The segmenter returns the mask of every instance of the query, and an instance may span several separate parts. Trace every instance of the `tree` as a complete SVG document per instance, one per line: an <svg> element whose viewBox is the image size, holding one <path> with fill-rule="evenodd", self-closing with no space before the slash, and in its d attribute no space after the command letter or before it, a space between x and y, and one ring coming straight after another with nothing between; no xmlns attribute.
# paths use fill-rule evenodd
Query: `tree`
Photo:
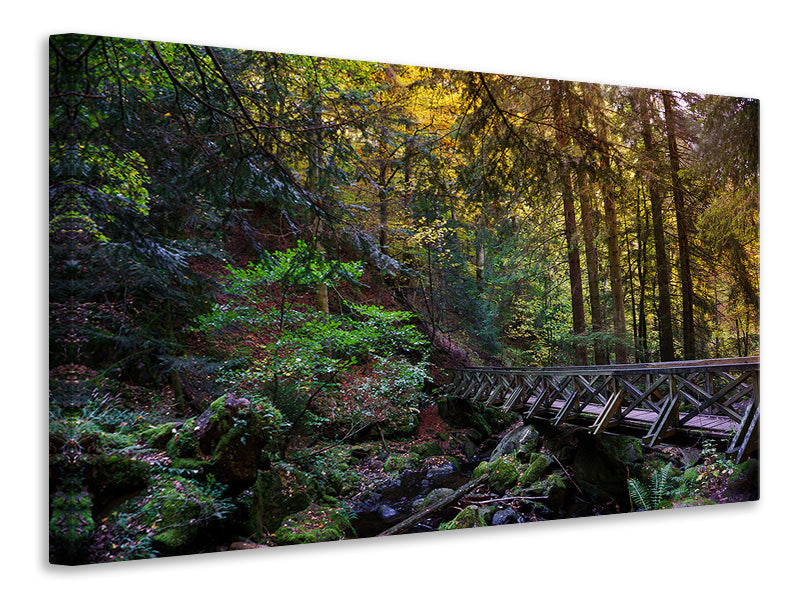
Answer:
<svg viewBox="0 0 800 600"><path fill-rule="evenodd" d="M680 172L681 168L678 146L678 138L677 123L674 107L674 98L671 92L663 90L661 94L664 110L669 157L669 168L672 184L672 192L676 215L679 253L679 269L681 285L683 342L685 359L692 360L696 358L695 347L695 333L693 287L689 240L689 225L683 187Z"/></svg>

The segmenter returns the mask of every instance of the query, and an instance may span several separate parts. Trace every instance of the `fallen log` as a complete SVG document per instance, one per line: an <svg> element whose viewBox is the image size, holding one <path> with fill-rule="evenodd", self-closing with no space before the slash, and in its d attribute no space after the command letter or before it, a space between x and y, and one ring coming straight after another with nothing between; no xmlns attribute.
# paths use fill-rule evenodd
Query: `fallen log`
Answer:
<svg viewBox="0 0 800 600"><path fill-rule="evenodd" d="M393 526L379 534L375 537L381 537L401 533L421 522L431 515L459 499L471 490L488 480L489 474L487 473L474 480L469 482L458 489L451 495L440 500L420 511L412 515L403 521Z"/></svg>

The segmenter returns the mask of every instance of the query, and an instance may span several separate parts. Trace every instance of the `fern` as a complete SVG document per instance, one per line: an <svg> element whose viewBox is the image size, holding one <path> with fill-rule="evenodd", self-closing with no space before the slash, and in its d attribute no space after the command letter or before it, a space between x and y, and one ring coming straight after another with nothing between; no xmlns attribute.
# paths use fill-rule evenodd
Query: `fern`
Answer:
<svg viewBox="0 0 800 600"><path fill-rule="evenodd" d="M649 510L650 502L650 494L646 487L642 483L635 479L628 479L628 486L633 506L640 510Z"/></svg>
<svg viewBox="0 0 800 600"><path fill-rule="evenodd" d="M668 497L670 490L670 465L666 464L654 471L649 482L649 486L636 479L628 479L628 486L632 504L634 509L641 510L656 510L664 500Z"/></svg>

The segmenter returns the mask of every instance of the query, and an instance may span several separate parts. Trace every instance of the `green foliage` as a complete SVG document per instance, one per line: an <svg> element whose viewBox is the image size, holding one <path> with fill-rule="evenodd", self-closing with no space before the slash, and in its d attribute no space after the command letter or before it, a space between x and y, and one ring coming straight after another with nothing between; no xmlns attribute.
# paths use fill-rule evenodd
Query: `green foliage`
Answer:
<svg viewBox="0 0 800 600"><path fill-rule="evenodd" d="M653 471L649 482L645 483L637 479L628 478L628 486L633 506L638 510L655 510L661 508L670 507L665 503L673 489L673 478L671 474L672 466L668 463Z"/></svg>
<svg viewBox="0 0 800 600"><path fill-rule="evenodd" d="M267 284L278 283L288 286L308 286L320 283L333 283L341 281L356 282L363 272L363 266L358 262L345 263L327 259L312 246L299 239L296 247L282 252L266 253L259 263L251 264L246 268L227 267L229 272L227 290L230 294L252 298L258 288Z"/></svg>

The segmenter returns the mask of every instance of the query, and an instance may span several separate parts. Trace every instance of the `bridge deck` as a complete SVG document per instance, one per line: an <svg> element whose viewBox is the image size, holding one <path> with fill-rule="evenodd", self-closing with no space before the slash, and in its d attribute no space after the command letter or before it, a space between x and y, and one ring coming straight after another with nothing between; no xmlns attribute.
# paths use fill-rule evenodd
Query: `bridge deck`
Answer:
<svg viewBox="0 0 800 600"><path fill-rule="evenodd" d="M759 357L661 363L514 369L480 367L451 370L451 380L441 392L498 407L505 411L516 410L531 418L545 418L559 425L568 421L589 428L595 435L612 428L639 431L647 444L652 445L679 432L729 439L728 453L741 460L758 448L759 428Z"/></svg>

